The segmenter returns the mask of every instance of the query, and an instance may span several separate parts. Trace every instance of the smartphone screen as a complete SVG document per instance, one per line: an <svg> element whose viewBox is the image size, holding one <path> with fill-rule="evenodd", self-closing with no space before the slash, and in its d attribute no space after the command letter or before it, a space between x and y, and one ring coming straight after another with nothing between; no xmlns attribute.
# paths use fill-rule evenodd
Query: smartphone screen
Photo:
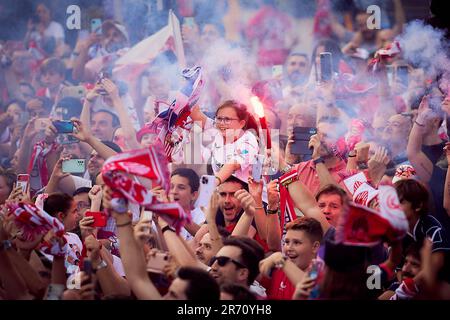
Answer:
<svg viewBox="0 0 450 320"><path fill-rule="evenodd" d="M91 30L90 28L91 33L95 33L100 34L102 33L102 20L98 18L94 18L96 19L91 19Z"/></svg>
<svg viewBox="0 0 450 320"><path fill-rule="evenodd" d="M195 23L195 21L194 17L185 17L183 21L183 25L184 24L190 27L194 27Z"/></svg>
<svg viewBox="0 0 450 320"><path fill-rule="evenodd" d="M252 177L254 181L259 183L261 179L263 171L264 159L265 159L264 155L257 155L256 158L256 163L252 165Z"/></svg>
<svg viewBox="0 0 450 320"><path fill-rule="evenodd" d="M275 65L273 66L272 67L272 78L277 78L281 76L282 76L283 72L283 66L281 65Z"/></svg>
<svg viewBox="0 0 450 320"><path fill-rule="evenodd" d="M85 159L72 159L68 160L64 160L62 163L62 171L65 173L84 173L86 169Z"/></svg>
<svg viewBox="0 0 450 320"><path fill-rule="evenodd" d="M398 66L397 68L397 72L396 77L397 75L397 81L399 81L401 83L406 87L408 87L409 82L409 78L408 77L409 71L407 66Z"/></svg>
<svg viewBox="0 0 450 320"><path fill-rule="evenodd" d="M332 54L329 52L322 52L324 53L320 53L320 67L321 81L323 82L330 81L332 78Z"/></svg>
<svg viewBox="0 0 450 320"><path fill-rule="evenodd" d="M317 134L317 129L313 127L294 127L293 131L294 137L294 142L291 148L291 153L293 154L306 156L307 155L311 156L313 150L309 148L309 142L312 135Z"/></svg>
<svg viewBox="0 0 450 320"><path fill-rule="evenodd" d="M63 134L59 134L56 139L57 143L63 145L72 144L80 142L81 141L71 135Z"/></svg>
<svg viewBox="0 0 450 320"><path fill-rule="evenodd" d="M56 120L52 122L53 125L56 129L58 134L59 133L73 133L74 127L74 126L73 122L70 121Z"/></svg>
<svg viewBox="0 0 450 320"><path fill-rule="evenodd" d="M86 211L85 214L85 216L94 218L94 221L92 225L91 225L92 227L101 228L105 227L107 223L107 219L106 214L105 214L102 212L98 212Z"/></svg>
<svg viewBox="0 0 450 320"><path fill-rule="evenodd" d="M27 189L30 178L31 177L27 174L19 174L17 177L16 186L20 186L21 188L23 193L25 193Z"/></svg>
<svg viewBox="0 0 450 320"><path fill-rule="evenodd" d="M216 180L215 176L209 175L203 175L200 180L199 196L196 203L196 206L201 207L207 207L209 204L210 199L213 194L216 187Z"/></svg>

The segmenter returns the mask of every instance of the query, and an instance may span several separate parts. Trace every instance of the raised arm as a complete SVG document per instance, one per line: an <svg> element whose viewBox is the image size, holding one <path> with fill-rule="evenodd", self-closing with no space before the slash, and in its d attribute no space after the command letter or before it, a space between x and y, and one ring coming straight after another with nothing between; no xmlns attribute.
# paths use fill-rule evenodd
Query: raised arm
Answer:
<svg viewBox="0 0 450 320"><path fill-rule="evenodd" d="M266 233L267 237L266 241L268 246L271 251L281 251L281 230L279 216L278 214L280 206L280 200L279 193L277 188L278 180L273 180L267 185L268 201L268 214L266 218Z"/></svg>
<svg viewBox="0 0 450 320"><path fill-rule="evenodd" d="M301 181L298 180L288 185L288 190L291 197L294 202L295 206L307 217L316 219L321 224L324 235L331 226L325 217L320 210L314 197L311 193Z"/></svg>
<svg viewBox="0 0 450 320"><path fill-rule="evenodd" d="M253 219L256 211L255 206L255 201L248 191L242 189L235 192L236 199L240 202L242 207L244 208L244 212L241 216L232 233L232 236L248 236Z"/></svg>
<svg viewBox="0 0 450 320"><path fill-rule="evenodd" d="M393 0L394 5L394 9L395 15L394 13L395 19L395 23L392 29L394 36L395 36L401 33L403 29L403 26L406 21L404 9L401 0Z"/></svg>
<svg viewBox="0 0 450 320"><path fill-rule="evenodd" d="M419 108L419 114L415 120L409 136L407 148L407 155L409 160L411 164L415 169L419 178L423 183L427 184L430 180L432 175L433 169L433 164L421 149L423 141L423 137L425 133L425 125L427 121L431 118L433 111L428 108L428 97L424 97Z"/></svg>
<svg viewBox="0 0 450 320"><path fill-rule="evenodd" d="M267 227L266 218L266 214L264 210L262 198L263 186L263 182L261 181L258 183L254 181L252 177L249 177L249 192L253 198L255 204L255 208L254 217L257 231L259 235L262 239L267 239L267 234L266 225Z"/></svg>
<svg viewBox="0 0 450 320"><path fill-rule="evenodd" d="M328 169L325 164L326 163L320 162L316 165L316 169L318 177L320 182L320 186L321 188L325 186L330 184L334 185L339 186L332 176L331 175ZM313 148L312 160L313 159L317 159L321 156L320 155L319 151L321 147L321 143L318 135L317 134L311 136L309 144L309 148Z"/></svg>
<svg viewBox="0 0 450 320"><path fill-rule="evenodd" d="M132 225L132 219L130 215L126 213L118 213L111 209L111 198L112 190L108 188L105 189L104 203L104 207L111 210L113 216L116 222L118 236L120 243L120 248L119 248L126 276L132 290L138 299L147 300L157 300L161 299L161 296L149 278L146 271L146 263L144 253L141 246L135 241Z"/></svg>
<svg viewBox="0 0 450 320"><path fill-rule="evenodd" d="M111 98L114 108L117 112L124 135L125 140L130 149L139 149L140 145L137 140L136 135L136 131L132 122L129 115L126 110L122 100L119 94L117 86L109 79L102 80L102 84L104 88Z"/></svg>
<svg viewBox="0 0 450 320"><path fill-rule="evenodd" d="M201 127L202 129L205 128L205 125L208 118L200 109L201 108L197 105L192 108L190 116L193 121L195 122L199 122L201 123Z"/></svg>
<svg viewBox="0 0 450 320"><path fill-rule="evenodd" d="M130 287L127 280L121 277L116 271L113 266L112 259L107 258L107 253L98 240L92 235L86 237L84 244L86 248L88 256L91 259L93 268L97 270L96 275L102 289L104 296L120 295L129 296L131 292ZM100 269L99 266L103 266Z"/></svg>
<svg viewBox="0 0 450 320"><path fill-rule="evenodd" d="M215 191L210 200L209 205L206 211L206 216L207 228L208 228L211 241L211 247L214 254L218 252L223 245L222 238L218 230L216 222L216 216L217 216L219 196Z"/></svg>

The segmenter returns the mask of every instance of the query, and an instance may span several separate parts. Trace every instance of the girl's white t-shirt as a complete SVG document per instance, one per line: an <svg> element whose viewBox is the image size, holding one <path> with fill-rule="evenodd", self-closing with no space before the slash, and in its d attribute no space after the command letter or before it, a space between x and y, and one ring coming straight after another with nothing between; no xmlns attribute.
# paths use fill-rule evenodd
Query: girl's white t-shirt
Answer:
<svg viewBox="0 0 450 320"><path fill-rule="evenodd" d="M241 165L240 169L235 171L232 175L246 183L248 182L248 178L251 173L251 169L256 160L259 150L258 141L254 134L248 131L246 131L242 136L233 143L225 144L222 134L218 131L212 144L211 157L211 162L212 168L215 174L226 164L237 163Z"/></svg>

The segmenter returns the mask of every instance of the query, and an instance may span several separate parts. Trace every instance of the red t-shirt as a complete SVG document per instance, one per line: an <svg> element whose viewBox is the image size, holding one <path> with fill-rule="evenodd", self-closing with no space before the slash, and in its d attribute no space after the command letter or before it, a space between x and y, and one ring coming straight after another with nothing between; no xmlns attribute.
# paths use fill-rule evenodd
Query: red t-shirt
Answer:
<svg viewBox="0 0 450 320"><path fill-rule="evenodd" d="M256 232L254 237L252 238L256 241L263 247L264 251L264 252L268 252L269 250L267 243L261 238L257 232ZM236 225L236 223L235 224L231 224L228 226L224 228L231 233L234 229Z"/></svg>
<svg viewBox="0 0 450 320"><path fill-rule="evenodd" d="M295 286L291 283L286 275L283 271L279 269L274 269L269 286L268 285L267 296L269 300L292 300L293 295L295 291Z"/></svg>

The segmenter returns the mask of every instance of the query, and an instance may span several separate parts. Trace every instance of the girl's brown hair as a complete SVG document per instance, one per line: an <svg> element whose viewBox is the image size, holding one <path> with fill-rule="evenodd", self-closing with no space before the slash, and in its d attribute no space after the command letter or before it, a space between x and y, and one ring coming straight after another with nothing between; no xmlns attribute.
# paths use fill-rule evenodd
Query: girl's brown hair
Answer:
<svg viewBox="0 0 450 320"><path fill-rule="evenodd" d="M245 121L245 125L243 128L244 131L251 130L258 138L259 136L258 124L257 122L253 115L247 111L247 106L234 100L227 100L217 108L216 115L217 117L217 114L221 109L226 108L233 108L235 111L239 120L243 120Z"/></svg>

